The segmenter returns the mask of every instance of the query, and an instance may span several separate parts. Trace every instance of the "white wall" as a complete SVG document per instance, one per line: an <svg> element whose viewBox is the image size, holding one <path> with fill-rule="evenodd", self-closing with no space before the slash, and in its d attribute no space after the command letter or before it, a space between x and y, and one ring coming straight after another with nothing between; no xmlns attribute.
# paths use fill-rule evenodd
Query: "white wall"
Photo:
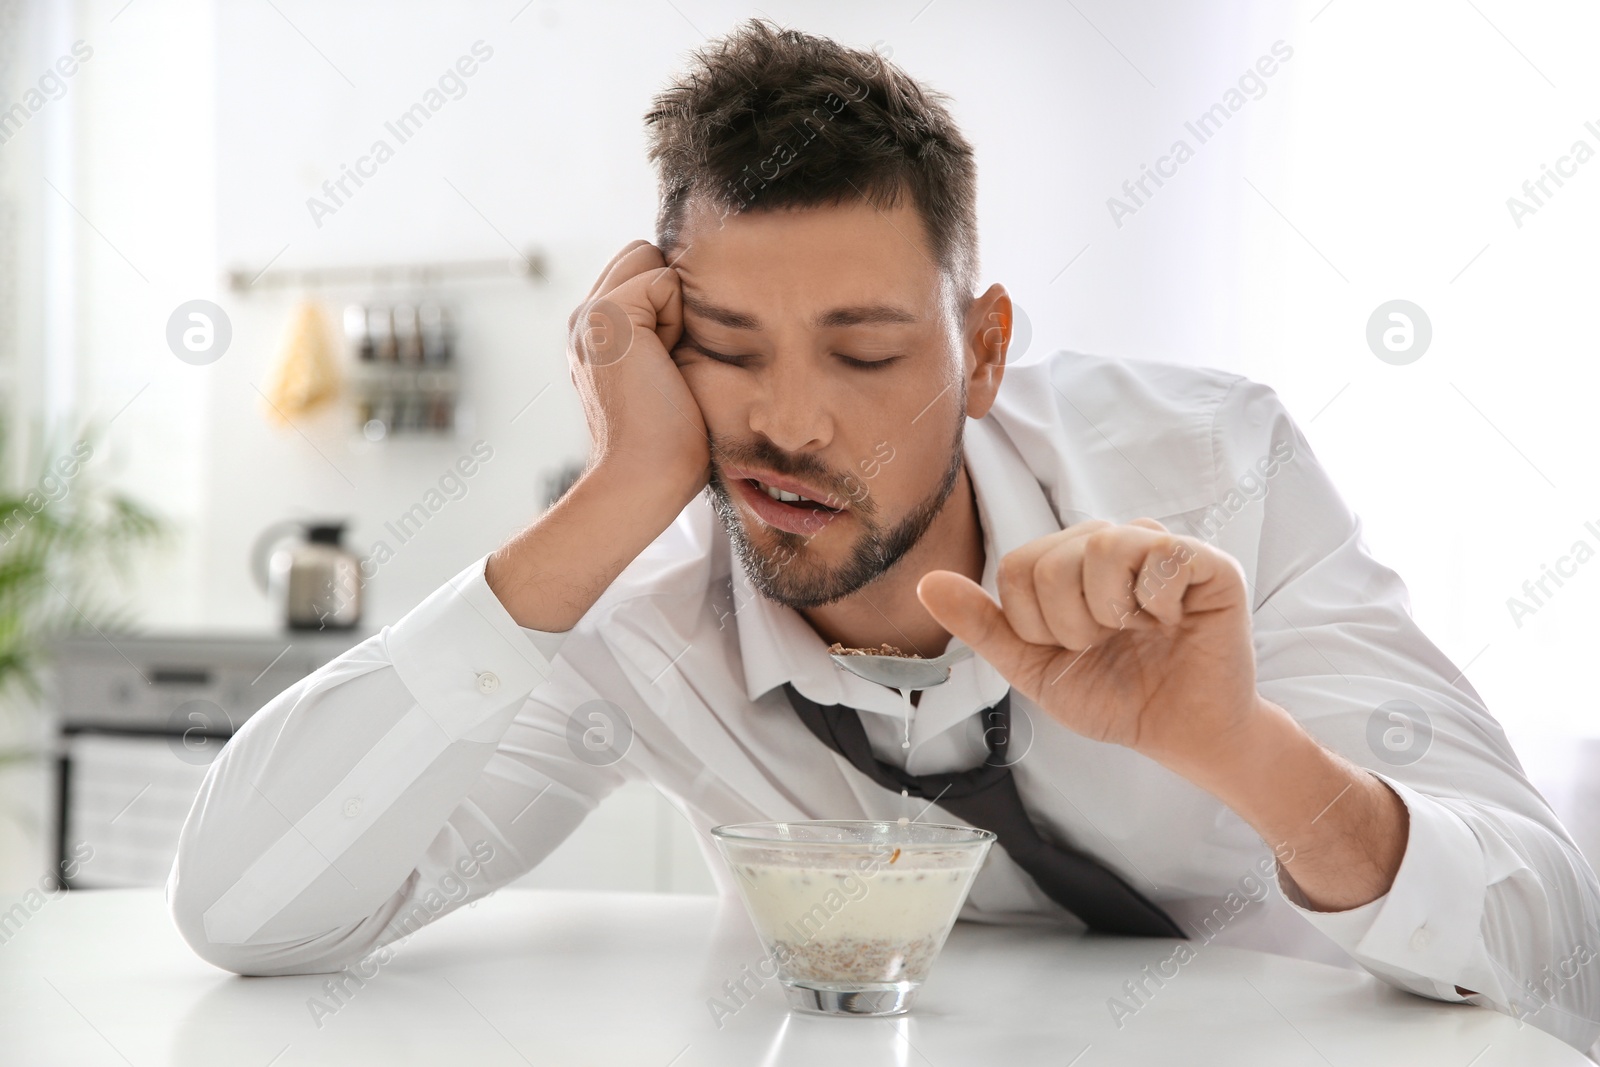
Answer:
<svg viewBox="0 0 1600 1067"><path fill-rule="evenodd" d="M1532 615L1516 621L1506 602L1581 539L1600 550L1600 490L1591 452L1596 370L1593 313L1600 274L1593 252L1600 214L1600 161L1590 161L1518 228L1506 201L1581 138L1600 152L1600 111L1588 45L1600 30L1594 5L1421 3L1383 7L1335 2L1313 23L1294 30L1296 89L1291 110L1272 113L1274 135L1255 144L1245 172L1304 236L1261 202L1247 203L1247 250L1238 282L1246 301L1244 343L1233 367L1273 382L1310 430L1312 443L1366 523L1371 549L1409 581L1416 618L1474 683L1536 774L1555 792L1581 750L1566 738L1596 734L1596 700L1587 681L1600 604L1600 561L1581 567ZM1413 365L1391 366L1372 357L1361 336L1375 306L1398 296L1422 305L1434 324L1433 347Z"/></svg>

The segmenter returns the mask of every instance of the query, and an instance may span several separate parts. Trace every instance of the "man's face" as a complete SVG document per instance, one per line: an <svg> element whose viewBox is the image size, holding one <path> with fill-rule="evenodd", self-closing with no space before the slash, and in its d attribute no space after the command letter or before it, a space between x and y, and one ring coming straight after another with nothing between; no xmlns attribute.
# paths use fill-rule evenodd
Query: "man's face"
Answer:
<svg viewBox="0 0 1600 1067"><path fill-rule="evenodd" d="M684 334L673 354L702 412L711 438L711 499L752 582L768 598L798 608L819 606L849 595L886 571L915 544L939 513L960 472L962 430L967 411L967 363L962 327L950 313L945 277L931 259L920 218L908 202L885 211L866 204L730 214L724 218L704 204L691 204L681 245L666 254L683 279ZM775 500L762 485L772 485L818 502Z"/></svg>

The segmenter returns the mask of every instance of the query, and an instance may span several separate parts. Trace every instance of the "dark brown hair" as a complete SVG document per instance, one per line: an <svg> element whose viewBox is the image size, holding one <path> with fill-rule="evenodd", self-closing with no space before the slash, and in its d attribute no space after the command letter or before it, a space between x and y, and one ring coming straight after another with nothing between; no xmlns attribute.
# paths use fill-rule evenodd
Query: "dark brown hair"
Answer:
<svg viewBox="0 0 1600 1067"><path fill-rule="evenodd" d="M678 245L689 199L703 199L719 214L820 206L862 200L887 209L908 193L921 218L934 260L954 283L955 312L965 313L977 276L976 179L973 151L942 103L949 98L925 87L875 52L849 48L829 39L779 27L766 19L752 19L693 53L693 62L674 84L656 95L646 116L650 159L658 168L660 192L656 242L664 251Z"/></svg>

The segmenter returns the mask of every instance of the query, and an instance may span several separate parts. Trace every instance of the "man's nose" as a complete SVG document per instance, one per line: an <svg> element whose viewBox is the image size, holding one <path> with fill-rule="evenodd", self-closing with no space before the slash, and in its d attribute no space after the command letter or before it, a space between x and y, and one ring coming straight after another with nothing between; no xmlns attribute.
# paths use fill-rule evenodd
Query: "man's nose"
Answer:
<svg viewBox="0 0 1600 1067"><path fill-rule="evenodd" d="M776 447L787 452L811 451L828 445L832 434L832 417L822 397L822 390L814 375L797 365L800 361L779 356L764 373L749 415L751 430L765 437Z"/></svg>

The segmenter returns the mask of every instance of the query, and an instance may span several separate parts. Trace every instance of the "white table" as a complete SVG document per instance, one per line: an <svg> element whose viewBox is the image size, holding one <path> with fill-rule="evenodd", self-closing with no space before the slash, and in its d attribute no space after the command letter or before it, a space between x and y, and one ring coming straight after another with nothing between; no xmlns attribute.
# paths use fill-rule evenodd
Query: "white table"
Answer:
<svg viewBox="0 0 1600 1067"><path fill-rule="evenodd" d="M0 1062L7 1065L273 1067L318 1064L626 1065L632 1067L799 1065L814 1067L1165 1064L1294 1067L1581 1065L1591 1062L1550 1035L1485 1009L1433 1002L1391 989L1364 973L1206 944L1119 1029L1106 1004L1143 966L1168 957L1172 942L1074 937L1039 930L959 924L910 1015L890 1019L834 1018L789 1013L774 980L718 1028L706 1003L742 968L760 962L761 948L739 904L698 896L503 890L420 930L360 987L350 978L342 1007L323 993L333 975L240 978L194 956L169 921L160 889L75 891L46 902L0 950ZM337 1010L316 1020L309 1004L319 996Z"/></svg>

